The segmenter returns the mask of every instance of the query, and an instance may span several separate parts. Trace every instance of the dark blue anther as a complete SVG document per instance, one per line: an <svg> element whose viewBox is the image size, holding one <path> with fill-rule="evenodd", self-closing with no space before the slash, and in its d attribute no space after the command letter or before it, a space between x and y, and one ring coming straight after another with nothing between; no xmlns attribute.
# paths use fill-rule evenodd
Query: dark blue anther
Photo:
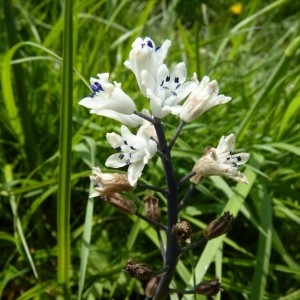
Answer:
<svg viewBox="0 0 300 300"><path fill-rule="evenodd" d="M179 83L179 77L175 77L175 78L174 82L177 83Z"/></svg>
<svg viewBox="0 0 300 300"><path fill-rule="evenodd" d="M130 146L130 149L135 150L137 149L132 146Z"/></svg>
<svg viewBox="0 0 300 300"><path fill-rule="evenodd" d="M125 155L124 154L120 154L119 157L120 161L121 160L123 159Z"/></svg>
<svg viewBox="0 0 300 300"><path fill-rule="evenodd" d="M116 152L120 152L122 150L121 146L117 147L115 149Z"/></svg>
<svg viewBox="0 0 300 300"><path fill-rule="evenodd" d="M173 91L172 90L172 95L175 96L177 96L177 93Z"/></svg>
<svg viewBox="0 0 300 300"><path fill-rule="evenodd" d="M161 47L162 46L157 46L155 50L156 51L158 51Z"/></svg>
<svg viewBox="0 0 300 300"><path fill-rule="evenodd" d="M241 156L237 156L236 159L237 157L237 161L241 161L242 160Z"/></svg>
<svg viewBox="0 0 300 300"><path fill-rule="evenodd" d="M130 159L129 159L127 160L126 161L126 165L130 165Z"/></svg>
<svg viewBox="0 0 300 300"><path fill-rule="evenodd" d="M153 44L149 39L147 42L147 46L151 48L155 48L153 46Z"/></svg>
<svg viewBox="0 0 300 300"><path fill-rule="evenodd" d="M180 84L178 84L175 89L176 90L182 85Z"/></svg>
<svg viewBox="0 0 300 300"><path fill-rule="evenodd" d="M93 97L97 94L93 92L94 93L89 94L88 97L93 98L95 98Z"/></svg>
<svg viewBox="0 0 300 300"><path fill-rule="evenodd" d="M169 82L170 80L170 76L167 76L166 78L166 82Z"/></svg>
<svg viewBox="0 0 300 300"><path fill-rule="evenodd" d="M96 183L94 180L93 185L94 188L99 187L97 183Z"/></svg>
<svg viewBox="0 0 300 300"><path fill-rule="evenodd" d="M125 140L123 141L125 145L128 145L127 141Z"/></svg>
<svg viewBox="0 0 300 300"><path fill-rule="evenodd" d="M105 91L104 90L99 82L95 82L94 84L91 84L91 88L94 93L101 91Z"/></svg>
<svg viewBox="0 0 300 300"><path fill-rule="evenodd" d="M163 86L164 82L164 81L163 79L160 85L161 86Z"/></svg>

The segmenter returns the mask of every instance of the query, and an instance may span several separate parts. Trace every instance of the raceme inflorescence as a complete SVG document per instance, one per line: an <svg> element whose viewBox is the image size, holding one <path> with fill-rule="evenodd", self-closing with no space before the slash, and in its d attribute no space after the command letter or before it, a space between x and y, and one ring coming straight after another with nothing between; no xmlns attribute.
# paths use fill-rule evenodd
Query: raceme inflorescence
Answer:
<svg viewBox="0 0 300 300"><path fill-rule="evenodd" d="M203 156L199 158L189 174L180 179L176 178L176 167L172 159L172 148L184 125L192 122L212 107L229 102L232 98L219 93L219 87L217 81L205 76L199 81L195 72L188 81L186 67L184 62L177 63L171 71L164 62L172 42L167 40L158 48L150 37L142 38L138 37L134 42L125 66L134 73L140 91L145 100L145 107L139 111L133 99L123 91L119 82L109 82L109 73L99 73L96 78L91 78L91 93L78 103L83 106L90 109L90 113L114 119L122 124L119 133L111 132L106 134L107 142L111 145L115 152L106 159L105 166L109 168L120 168L127 167L127 173L102 172L100 168L95 166L93 170L93 174L90 178L94 185L94 190L89 197L100 197L123 213L134 214L148 222L157 229L163 265L160 272L143 262L139 262L129 259L123 271L135 278L148 281L145 291L146 296L155 300L165 299L172 290L169 287L174 276L177 263L184 250L195 247L191 241L192 233L190 224L186 221L179 221L180 211L192 193L194 187L206 177L214 175L224 176L239 182L248 183L246 176L238 170L238 167L246 163L250 157L248 153L233 154L235 143L235 135L231 134L221 137L217 147L207 147ZM166 182L159 187L141 184L139 180L146 165L156 156L160 157ZM223 216L211 222L204 232L204 240L207 241L227 233L231 227L234 217L229 212L225 212ZM146 196L144 201L146 214L140 214L135 203L125 196L124 192L133 190L139 186L153 191L154 195ZM222 289L218 278L207 281L201 282L190 292L210 296L217 294ZM178 126L172 138L167 141L163 119L172 113L178 120ZM166 199L166 224L161 223L161 213L158 199L155 192ZM183 198L179 199L179 189L184 181L190 181L190 187ZM161 230L166 233L165 245L161 238Z"/></svg>

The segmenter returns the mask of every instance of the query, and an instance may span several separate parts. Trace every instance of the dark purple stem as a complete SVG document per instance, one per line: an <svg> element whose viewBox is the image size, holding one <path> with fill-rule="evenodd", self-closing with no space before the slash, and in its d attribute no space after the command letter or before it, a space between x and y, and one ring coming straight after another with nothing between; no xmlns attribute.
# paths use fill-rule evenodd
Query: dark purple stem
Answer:
<svg viewBox="0 0 300 300"><path fill-rule="evenodd" d="M178 259L178 244L177 239L171 232L172 226L177 223L178 219L177 204L177 184L172 163L170 151L169 147L168 147L164 132L163 127L159 119L155 118L154 126L157 134L159 145L159 149L158 150L164 154L161 158L165 174L166 183L167 189L167 205L168 223L167 225L168 229L167 234L166 253L166 257L164 267L168 271L160 278L153 300L163 300L167 298L169 291L169 286L172 279L174 275Z"/></svg>

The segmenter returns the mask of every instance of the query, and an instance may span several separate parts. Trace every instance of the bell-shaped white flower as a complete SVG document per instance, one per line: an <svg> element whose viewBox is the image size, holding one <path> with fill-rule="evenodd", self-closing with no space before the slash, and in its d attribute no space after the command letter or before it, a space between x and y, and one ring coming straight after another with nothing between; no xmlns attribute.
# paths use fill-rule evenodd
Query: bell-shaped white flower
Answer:
<svg viewBox="0 0 300 300"><path fill-rule="evenodd" d="M109 77L109 73L103 73L97 75L99 79L93 78L90 79L91 84L92 94L85 98L80 101L79 104L90 109L90 113L100 115L114 119L127 125L136 127L136 126L140 125L142 121L141 118L133 114L136 108L135 104L131 98L121 89L121 84L115 82L112 84L108 82Z"/></svg>
<svg viewBox="0 0 300 300"><path fill-rule="evenodd" d="M231 98L223 95L218 95L219 87L216 80L210 81L209 76L204 76L199 85L195 72L192 80L196 82L197 86L191 93L183 105L180 114L180 118L184 121L188 123L192 122L194 120L207 110L214 106L226 103L231 100Z"/></svg>
<svg viewBox="0 0 300 300"><path fill-rule="evenodd" d="M244 153L232 154L235 144L235 137L233 133L228 136L223 136L220 141L218 147L216 148L211 147L207 148L205 153L196 163L192 170L197 174L190 178L190 181L196 185L203 177L215 175L224 176L228 177L236 181L246 183L248 184L248 180L245 175L237 170L238 167L244 164L248 161L250 155L248 153Z"/></svg>
<svg viewBox="0 0 300 300"><path fill-rule="evenodd" d="M165 58L167 54L168 50L171 45L171 41L167 40L160 47L156 47L154 42L148 37L143 39L139 37L134 42L132 45L132 50L130 51L129 60L125 61L125 66L131 70L132 70L135 75L139 87L144 96L148 96L146 92L148 86L147 83L142 81L141 72L145 70L154 78L156 78L158 68L162 65Z"/></svg>
<svg viewBox="0 0 300 300"><path fill-rule="evenodd" d="M165 64L163 64L157 69L156 81L149 72L145 71L142 72L142 82L148 82L147 95L150 101L150 106L153 116L160 118L162 118L170 113L177 115L180 113L182 107L178 104L196 87L196 83L192 81L185 82L186 76L186 69L185 64L182 62L176 65L172 73L170 74L169 70Z"/></svg>
<svg viewBox="0 0 300 300"><path fill-rule="evenodd" d="M121 128L121 135L114 133L107 133L106 137L108 141L111 145L118 153L112 155L106 160L105 164L107 167L118 168L128 165L128 180L131 185L134 186L141 175L144 167L157 151L157 143L150 139L149 132L142 126L138 131L136 135L132 134L126 126L122 125Z"/></svg>

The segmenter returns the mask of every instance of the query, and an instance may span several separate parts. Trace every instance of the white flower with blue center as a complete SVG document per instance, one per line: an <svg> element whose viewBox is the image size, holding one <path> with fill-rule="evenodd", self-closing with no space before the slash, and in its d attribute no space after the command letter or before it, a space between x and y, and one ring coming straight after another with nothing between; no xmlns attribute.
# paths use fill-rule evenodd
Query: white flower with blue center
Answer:
<svg viewBox="0 0 300 300"><path fill-rule="evenodd" d="M137 80L138 85L143 95L147 97L146 91L148 87L148 83L142 81L142 71L146 71L154 78L156 78L158 68L162 65L167 55L168 50L171 45L171 41L167 40L160 47L156 47L152 39L148 37L143 39L138 37L132 45L132 49L129 55L129 60L125 61L125 66L131 70L132 70Z"/></svg>
<svg viewBox="0 0 300 300"><path fill-rule="evenodd" d="M106 137L111 146L118 152L112 155L106 160L105 165L112 168L119 168L128 165L128 180L131 185L134 186L141 175L144 167L152 157L156 154L157 150L157 146L156 142L151 139L150 140L149 131L143 127L145 126L140 127L136 135L132 134L126 126L122 125L121 128L121 135L114 133L107 133Z"/></svg>
<svg viewBox="0 0 300 300"><path fill-rule="evenodd" d="M114 119L128 126L132 126L134 127L139 126L142 122L141 118L135 115L134 112L136 108L135 104L131 98L121 89L121 84L115 82L112 84L108 82L109 77L109 73L103 73L97 75L99 79L93 78L90 79L91 84L92 94L81 100L79 104L85 107L90 109L90 113L99 115Z"/></svg>
<svg viewBox="0 0 300 300"><path fill-rule="evenodd" d="M184 121L188 123L192 122L194 120L206 111L212 107L217 105L226 103L231 100L231 97L224 96L223 94L219 95L218 96L219 88L218 84L216 80L210 81L209 76L204 76L200 83L199 82L195 73L192 79L196 84L196 86L182 106L182 109L180 113L180 118Z"/></svg>
<svg viewBox="0 0 300 300"><path fill-rule="evenodd" d="M152 77L152 75L147 71L142 71L142 82L145 83L147 82L147 96L150 101L150 106L153 116L160 118L162 118L171 113L175 115L179 114L182 108L182 106L178 104L196 87L196 83L192 81L185 82L186 76L186 69L185 64L182 62L176 65L172 73L170 74L169 70L165 64L160 66L157 71L156 77Z"/></svg>
<svg viewBox="0 0 300 300"><path fill-rule="evenodd" d="M210 147L206 149L205 153L196 163L192 171L197 173L189 179L192 183L196 184L205 177L214 175L225 176L239 182L248 183L247 177L242 173L237 170L238 167L246 163L250 157L249 153L244 153L232 154L235 144L235 137L233 133L228 136L224 136L221 138L217 148Z"/></svg>

